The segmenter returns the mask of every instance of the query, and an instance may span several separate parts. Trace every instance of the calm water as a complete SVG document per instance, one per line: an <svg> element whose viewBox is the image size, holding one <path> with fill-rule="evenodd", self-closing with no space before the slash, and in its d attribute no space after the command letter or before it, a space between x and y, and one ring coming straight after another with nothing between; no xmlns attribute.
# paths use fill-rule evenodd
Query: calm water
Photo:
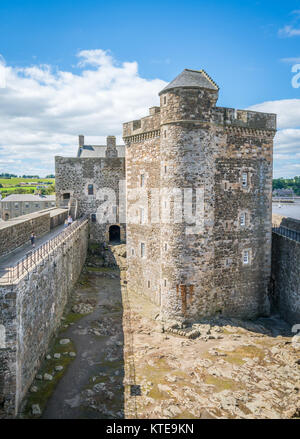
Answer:
<svg viewBox="0 0 300 439"><path fill-rule="evenodd" d="M272 209L273 213L280 214L278 215L286 216L300 220L300 200L297 200L295 203L291 204L286 204L280 203L281 207L282 208L278 208L279 202L273 202L272 205Z"/></svg>

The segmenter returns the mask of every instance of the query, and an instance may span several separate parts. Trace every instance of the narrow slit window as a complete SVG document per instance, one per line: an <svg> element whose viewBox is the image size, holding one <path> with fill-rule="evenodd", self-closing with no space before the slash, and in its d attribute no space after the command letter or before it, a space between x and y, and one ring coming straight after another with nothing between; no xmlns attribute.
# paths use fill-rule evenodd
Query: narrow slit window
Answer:
<svg viewBox="0 0 300 439"><path fill-rule="evenodd" d="M144 208L140 208L140 224L144 224Z"/></svg>
<svg viewBox="0 0 300 439"><path fill-rule="evenodd" d="M244 213L243 212L240 216L240 226L244 227L246 224L246 214Z"/></svg>
<svg viewBox="0 0 300 439"><path fill-rule="evenodd" d="M93 195L94 193L94 188L92 184L89 184L88 187L88 195Z"/></svg>
<svg viewBox="0 0 300 439"><path fill-rule="evenodd" d="M144 187L145 181L145 176L146 175L142 174L140 176L140 187Z"/></svg>
<svg viewBox="0 0 300 439"><path fill-rule="evenodd" d="M248 186L248 175L247 173L243 173L242 176L242 187L245 188Z"/></svg>
<svg viewBox="0 0 300 439"><path fill-rule="evenodd" d="M249 263L250 258L249 253L249 251L244 251L243 256L243 263L244 265L248 265Z"/></svg>
<svg viewBox="0 0 300 439"><path fill-rule="evenodd" d="M148 288L150 288L151 283L150 283L149 279L147 284L148 286Z"/></svg>
<svg viewBox="0 0 300 439"><path fill-rule="evenodd" d="M141 248L140 246L141 252L141 257L144 258L145 256L145 243L141 243Z"/></svg>

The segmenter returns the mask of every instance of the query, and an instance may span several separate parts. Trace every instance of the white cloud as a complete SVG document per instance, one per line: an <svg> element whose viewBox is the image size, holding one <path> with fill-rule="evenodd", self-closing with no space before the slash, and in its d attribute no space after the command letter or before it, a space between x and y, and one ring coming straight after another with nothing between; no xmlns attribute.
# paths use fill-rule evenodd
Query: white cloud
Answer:
<svg viewBox="0 0 300 439"><path fill-rule="evenodd" d="M77 134L84 133L89 141L89 135L100 143L104 142L106 135L116 135L120 144L122 140L122 122L135 119L146 115L149 107L159 104L158 92L167 84L159 79L145 79L138 74L138 66L136 62L117 63L109 52L98 50L85 50L78 53L78 63L79 73L56 70L47 65L36 65L24 68L14 68L6 65L0 55L1 70L5 75L5 88L0 88L0 172L13 172L19 174L27 173L44 175L54 171L54 155L75 155L77 150Z"/></svg>
<svg viewBox="0 0 300 439"><path fill-rule="evenodd" d="M296 28L290 25L286 25L281 29L279 31L279 36L284 37L289 37L300 36L300 29L298 28Z"/></svg>
<svg viewBox="0 0 300 439"><path fill-rule="evenodd" d="M288 99L284 100L268 101L258 104L254 105L249 108L254 111L260 111L270 113L276 113L278 117L277 120L279 129L291 128L295 128L300 127L300 99Z"/></svg>
<svg viewBox="0 0 300 439"><path fill-rule="evenodd" d="M274 140L274 177L293 177L300 174L299 170L300 166L300 99L292 99L290 100L284 100L270 101L255 105L250 107L249 110L258 111L277 114L278 128L279 129Z"/></svg>
<svg viewBox="0 0 300 439"><path fill-rule="evenodd" d="M284 58L280 59L281 62L294 64L296 63L300 63L300 57L293 57L289 58Z"/></svg>
<svg viewBox="0 0 300 439"><path fill-rule="evenodd" d="M109 52L98 49L78 52L78 63L79 73L58 70L46 65L34 65L21 69L8 66L0 55L0 65L5 73L6 88L0 88L0 172L12 172L18 174L40 174L41 176L54 171L54 155L74 156L77 151L77 134L85 134L88 143L103 143L107 135L117 135L118 143L122 143L122 123L145 116L148 112L148 108L159 103L158 92L167 84L159 79L145 79L138 74L138 64L134 62L117 63ZM255 111L277 113L279 129L275 141L274 159L276 176L293 176L299 172L298 165L300 158L300 99L264 102L250 108Z"/></svg>

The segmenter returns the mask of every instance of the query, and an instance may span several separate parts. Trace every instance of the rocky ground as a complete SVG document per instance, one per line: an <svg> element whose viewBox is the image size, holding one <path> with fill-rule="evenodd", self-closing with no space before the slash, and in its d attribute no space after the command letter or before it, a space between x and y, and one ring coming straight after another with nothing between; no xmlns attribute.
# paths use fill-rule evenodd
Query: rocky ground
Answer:
<svg viewBox="0 0 300 439"><path fill-rule="evenodd" d="M126 294L126 254L123 246L114 246L113 251L121 271L98 264L95 257L89 260L72 299L70 312L65 315L60 332L49 351L23 406L21 417L63 418L227 418L300 418L300 343L293 342L290 326L276 317L249 322L220 319L199 322L188 328L181 327L175 322L163 323L157 320L158 309L142 297Z"/></svg>
<svg viewBox="0 0 300 439"><path fill-rule="evenodd" d="M136 383L140 385L140 396L135 398L135 407L131 404L127 413L127 417L192 418L293 418L300 417L300 355L299 348L293 346L289 327L277 318L263 319L250 323L228 320L219 320L201 323L187 330L177 327L176 323L163 326L159 323L154 324L151 319L149 305L143 303L144 299L131 297L131 326L133 335L135 374ZM191 332L197 332L197 338L187 338ZM149 314L145 315L141 310L148 306ZM153 306L152 317L157 312Z"/></svg>

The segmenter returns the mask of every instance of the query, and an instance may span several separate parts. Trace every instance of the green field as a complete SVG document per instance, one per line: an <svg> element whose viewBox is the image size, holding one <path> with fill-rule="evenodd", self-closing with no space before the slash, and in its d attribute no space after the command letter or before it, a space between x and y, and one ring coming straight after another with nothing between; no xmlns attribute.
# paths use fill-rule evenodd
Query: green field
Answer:
<svg viewBox="0 0 300 439"><path fill-rule="evenodd" d="M1 183L3 187L15 187L19 184L25 182L36 182L38 185L38 183L49 182L54 183L55 181L55 179L50 179L52 178L47 179L39 178L41 179L33 178L27 178L29 179L21 178L13 178L9 179L5 178L0 178L0 185Z"/></svg>
<svg viewBox="0 0 300 439"><path fill-rule="evenodd" d="M0 178L0 194L4 197L10 194L16 193L23 194L29 193L33 194L36 189L36 184L41 185L46 182L50 182L51 184L55 184L55 179L51 178L39 178L41 179L33 178ZM37 183L34 185L28 186L20 186L20 183L24 182ZM49 186L47 184L46 188Z"/></svg>

